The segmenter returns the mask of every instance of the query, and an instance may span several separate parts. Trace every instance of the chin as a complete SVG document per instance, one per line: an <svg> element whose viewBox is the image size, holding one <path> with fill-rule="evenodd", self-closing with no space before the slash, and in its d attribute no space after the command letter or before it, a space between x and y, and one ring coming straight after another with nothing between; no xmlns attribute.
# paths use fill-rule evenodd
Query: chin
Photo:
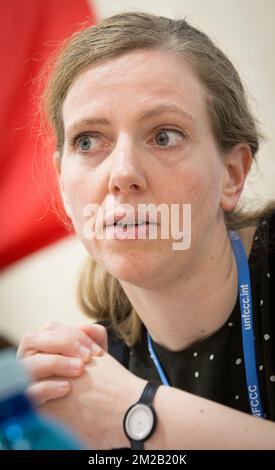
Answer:
<svg viewBox="0 0 275 470"><path fill-rule="evenodd" d="M156 279L158 273L160 273L160 267L158 263L159 259L155 259L152 253L138 253L136 252L126 253L120 254L109 254L108 258L103 259L98 261L109 273L120 281L126 282L141 287L148 287L152 281Z"/></svg>

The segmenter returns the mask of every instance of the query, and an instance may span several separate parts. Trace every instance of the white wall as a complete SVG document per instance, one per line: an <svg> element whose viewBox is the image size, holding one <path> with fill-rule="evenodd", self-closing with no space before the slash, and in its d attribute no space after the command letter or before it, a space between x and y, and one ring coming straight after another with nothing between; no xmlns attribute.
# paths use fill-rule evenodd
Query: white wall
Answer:
<svg viewBox="0 0 275 470"><path fill-rule="evenodd" d="M262 129L268 139L261 149L259 158L260 172L254 170L245 189L245 195L247 199L257 196L259 204L270 197L275 198L275 130L274 108L275 100L275 56L274 52L275 38L275 0L269 0L188 0L147 0L131 1L95 0L94 2L101 17L124 10L138 9L152 12L161 15L174 17L187 16L188 20L209 34L232 60L238 69L249 91L253 108L262 124ZM75 289L79 268L85 256L85 250L74 236L67 240L59 242L24 259L3 272L0 277L0 330L17 341L25 330L38 327L50 318L71 323L82 322L85 318L80 312L75 299Z"/></svg>

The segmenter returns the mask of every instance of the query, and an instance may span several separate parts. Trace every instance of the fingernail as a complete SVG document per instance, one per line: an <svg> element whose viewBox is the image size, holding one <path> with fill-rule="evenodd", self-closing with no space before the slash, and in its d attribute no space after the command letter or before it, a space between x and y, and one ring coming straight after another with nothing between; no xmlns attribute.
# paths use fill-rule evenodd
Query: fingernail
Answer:
<svg viewBox="0 0 275 470"><path fill-rule="evenodd" d="M63 391L67 390L69 387L69 383L67 382L58 382L57 385L58 388Z"/></svg>
<svg viewBox="0 0 275 470"><path fill-rule="evenodd" d="M91 353L89 349L83 346L80 346L80 355L85 359L91 358L90 357Z"/></svg>
<svg viewBox="0 0 275 470"><path fill-rule="evenodd" d="M82 360L77 358L73 358L69 360L69 364L72 369L75 370L79 370L82 364Z"/></svg>
<svg viewBox="0 0 275 470"><path fill-rule="evenodd" d="M101 348L97 343L93 342L90 349L92 353L99 353L101 350Z"/></svg>

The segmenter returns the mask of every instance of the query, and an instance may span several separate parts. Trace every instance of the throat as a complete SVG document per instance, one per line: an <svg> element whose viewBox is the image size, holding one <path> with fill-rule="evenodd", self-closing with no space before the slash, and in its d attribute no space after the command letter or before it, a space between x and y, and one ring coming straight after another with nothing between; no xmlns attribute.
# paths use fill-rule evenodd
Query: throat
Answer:
<svg viewBox="0 0 275 470"><path fill-rule="evenodd" d="M201 273L196 281L183 286L177 286L173 293L163 292L156 297L154 303L153 311L151 315L145 313L142 319L154 342L167 349L174 352L186 349L197 343L206 339L212 335L222 327L228 320L236 304L238 296L238 274L236 260L229 239L222 257L215 260L215 268Z"/></svg>

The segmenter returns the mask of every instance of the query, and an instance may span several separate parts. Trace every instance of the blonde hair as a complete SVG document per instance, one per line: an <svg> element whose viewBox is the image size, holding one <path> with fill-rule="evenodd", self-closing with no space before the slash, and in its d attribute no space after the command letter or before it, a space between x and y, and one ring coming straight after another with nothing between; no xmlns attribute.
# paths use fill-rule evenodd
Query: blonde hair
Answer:
<svg viewBox="0 0 275 470"><path fill-rule="evenodd" d="M127 12L103 19L99 24L85 28L70 37L59 52L51 77L47 84L44 95L44 107L49 121L55 131L57 148L61 159L64 145L64 131L62 115L62 105L70 88L79 74L92 65L96 64L138 49L164 50L183 58L191 64L194 72L205 89L213 98L208 110L214 138L221 152L225 152L241 141L248 143L254 160L259 147L260 134L256 120L249 109L244 89L239 76L231 62L207 35L192 26L184 19L172 19L139 12ZM83 310L92 318L109 322L117 335L122 338L128 346L132 346L139 340L141 332L141 321L124 292L118 280L111 275L89 257L81 273L78 289L79 302ZM235 230L255 224L275 206L275 202L271 202L263 209L248 213L243 208L224 214L227 227Z"/></svg>

